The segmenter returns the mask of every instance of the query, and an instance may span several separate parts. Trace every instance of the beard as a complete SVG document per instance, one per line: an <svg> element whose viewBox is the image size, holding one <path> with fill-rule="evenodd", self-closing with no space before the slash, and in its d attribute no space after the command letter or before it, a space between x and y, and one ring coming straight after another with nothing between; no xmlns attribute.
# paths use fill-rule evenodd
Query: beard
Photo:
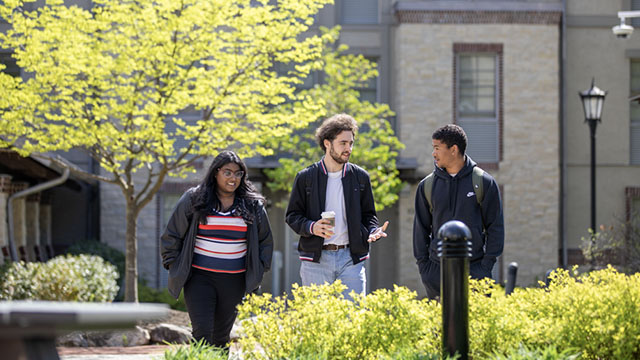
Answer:
<svg viewBox="0 0 640 360"><path fill-rule="evenodd" d="M329 150L329 154L336 163L341 164L348 162L350 155L347 155L346 161L345 159L344 159L331 148Z"/></svg>

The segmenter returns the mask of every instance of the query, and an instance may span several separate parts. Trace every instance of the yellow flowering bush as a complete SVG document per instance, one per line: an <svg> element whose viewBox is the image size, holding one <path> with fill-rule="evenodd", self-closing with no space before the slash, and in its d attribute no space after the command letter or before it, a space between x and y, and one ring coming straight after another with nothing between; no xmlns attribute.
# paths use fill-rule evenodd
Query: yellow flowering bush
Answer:
<svg viewBox="0 0 640 360"><path fill-rule="evenodd" d="M239 307L239 318L244 319L242 327L244 334L239 340L240 347L246 350L245 359L294 359L298 358L333 359L354 359L389 358L406 348L418 348L436 353L440 343L440 306L437 302L417 299L416 293L402 287L395 287L393 291L382 289L365 296L353 295L354 301L344 299L341 294L345 286L338 282L330 285L301 287L295 286L290 297L273 298L270 294L254 295Z"/></svg>
<svg viewBox="0 0 640 360"><path fill-rule="evenodd" d="M469 329L470 359L640 359L640 274L626 275L609 268L579 275L574 267L573 271L559 269L552 273L550 285L533 288L518 288L508 297L503 288L488 280L470 280L469 303ZM269 294L253 295L239 307L239 319L244 319L239 344L245 359L438 359L442 350L442 309L438 302L418 299L416 293L397 285L393 290L380 289L366 296L353 295L353 301L344 299L341 294L345 286L338 282L330 285L301 287L295 287L289 297L273 297Z"/></svg>
<svg viewBox="0 0 640 360"><path fill-rule="evenodd" d="M574 267L573 271L558 269L552 273L550 287L530 288L517 289L507 297L501 288L486 281L472 281L469 301L470 342L471 356L484 359L489 354L506 354L522 345L532 348L544 348L552 345L561 350L574 350L581 353L581 359L640 359L640 274L625 275L609 267L603 270L577 275Z"/></svg>

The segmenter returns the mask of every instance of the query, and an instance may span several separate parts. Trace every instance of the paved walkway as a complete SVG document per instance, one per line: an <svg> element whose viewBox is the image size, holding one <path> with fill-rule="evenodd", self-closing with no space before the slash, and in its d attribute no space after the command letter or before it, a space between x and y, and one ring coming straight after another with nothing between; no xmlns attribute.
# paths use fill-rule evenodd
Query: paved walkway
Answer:
<svg viewBox="0 0 640 360"><path fill-rule="evenodd" d="M121 347L56 347L61 360L163 360L165 351L170 350L172 346L166 345L147 345L143 346ZM231 359L238 359L238 348L232 344L231 349Z"/></svg>
<svg viewBox="0 0 640 360"><path fill-rule="evenodd" d="M147 345L145 346L121 347L58 347L57 349L61 360L160 360L164 358L164 352L170 349L170 346L164 345Z"/></svg>

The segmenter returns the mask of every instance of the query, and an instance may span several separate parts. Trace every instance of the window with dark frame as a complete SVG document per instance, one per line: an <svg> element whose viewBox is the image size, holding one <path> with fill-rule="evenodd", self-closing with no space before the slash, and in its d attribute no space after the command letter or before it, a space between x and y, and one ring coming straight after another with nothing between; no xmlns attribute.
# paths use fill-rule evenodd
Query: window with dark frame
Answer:
<svg viewBox="0 0 640 360"><path fill-rule="evenodd" d="M468 145L467 152L474 161L488 168L497 167L502 155L502 138L501 134L502 110L501 90L502 78L502 44L454 44L454 122L464 129L468 137Z"/></svg>
<svg viewBox="0 0 640 360"><path fill-rule="evenodd" d="M14 77L20 77L21 73L20 68L17 64L17 60L12 57L12 52L0 52L0 62L6 66L2 71L3 72L10 75Z"/></svg>
<svg viewBox="0 0 640 360"><path fill-rule="evenodd" d="M630 222L633 216L640 216L640 187L628 187L625 189L626 201L626 220Z"/></svg>
<svg viewBox="0 0 640 360"><path fill-rule="evenodd" d="M341 24L375 24L379 23L378 8L378 0L341 0Z"/></svg>
<svg viewBox="0 0 640 360"><path fill-rule="evenodd" d="M631 0L631 9L629 10L640 10L640 0ZM631 25L636 28L640 26L640 18L633 18L632 17L630 26Z"/></svg>
<svg viewBox="0 0 640 360"><path fill-rule="evenodd" d="M372 77L365 83L355 89L359 91L361 101L367 101L373 103L377 102L377 81L378 77ZM379 70L378 65L378 58L374 57L366 57L369 61L375 64L375 68Z"/></svg>
<svg viewBox="0 0 640 360"><path fill-rule="evenodd" d="M189 186L179 184L165 183L163 186L164 190L159 191L156 195L157 203L157 220L158 228L157 230L158 252L160 252L160 236L164 231L169 220L178 202L184 191L182 189ZM168 272L159 264L158 268L157 287L158 289L166 288L168 283Z"/></svg>
<svg viewBox="0 0 640 360"><path fill-rule="evenodd" d="M297 90L307 90L311 89L315 85L319 83L319 75L317 71L313 71L305 78L304 78L302 83L296 85ZM297 64L291 63L277 63L273 66L275 70L279 76L286 76L290 71L294 71L294 66Z"/></svg>
<svg viewBox="0 0 640 360"><path fill-rule="evenodd" d="M630 102L630 165L640 165L640 104L636 101ZM630 91L632 95L636 95L640 94L640 59L631 59L630 70Z"/></svg>

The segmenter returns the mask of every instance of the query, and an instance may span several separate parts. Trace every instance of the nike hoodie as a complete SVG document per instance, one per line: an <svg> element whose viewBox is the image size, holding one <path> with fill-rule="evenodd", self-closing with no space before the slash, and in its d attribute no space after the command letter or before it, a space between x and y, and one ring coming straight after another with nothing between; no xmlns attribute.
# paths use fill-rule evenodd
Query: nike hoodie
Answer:
<svg viewBox="0 0 640 360"><path fill-rule="evenodd" d="M490 272L496 262L496 258L502 254L504 243L504 226L501 199L498 185L493 177L488 173L484 171L483 180L484 196L481 207L477 202L472 182L472 171L476 164L470 157L466 156L464 167L453 177L441 168L435 167L432 193L433 213L431 213L429 205L424 195L424 179L419 183L415 200L415 211L413 235L413 249L419 268L423 269L426 262L430 259L435 262L440 262L437 253L437 241L436 234L442 225L450 220L459 220L468 226L471 231L472 252L471 263L481 262L482 268Z"/></svg>

